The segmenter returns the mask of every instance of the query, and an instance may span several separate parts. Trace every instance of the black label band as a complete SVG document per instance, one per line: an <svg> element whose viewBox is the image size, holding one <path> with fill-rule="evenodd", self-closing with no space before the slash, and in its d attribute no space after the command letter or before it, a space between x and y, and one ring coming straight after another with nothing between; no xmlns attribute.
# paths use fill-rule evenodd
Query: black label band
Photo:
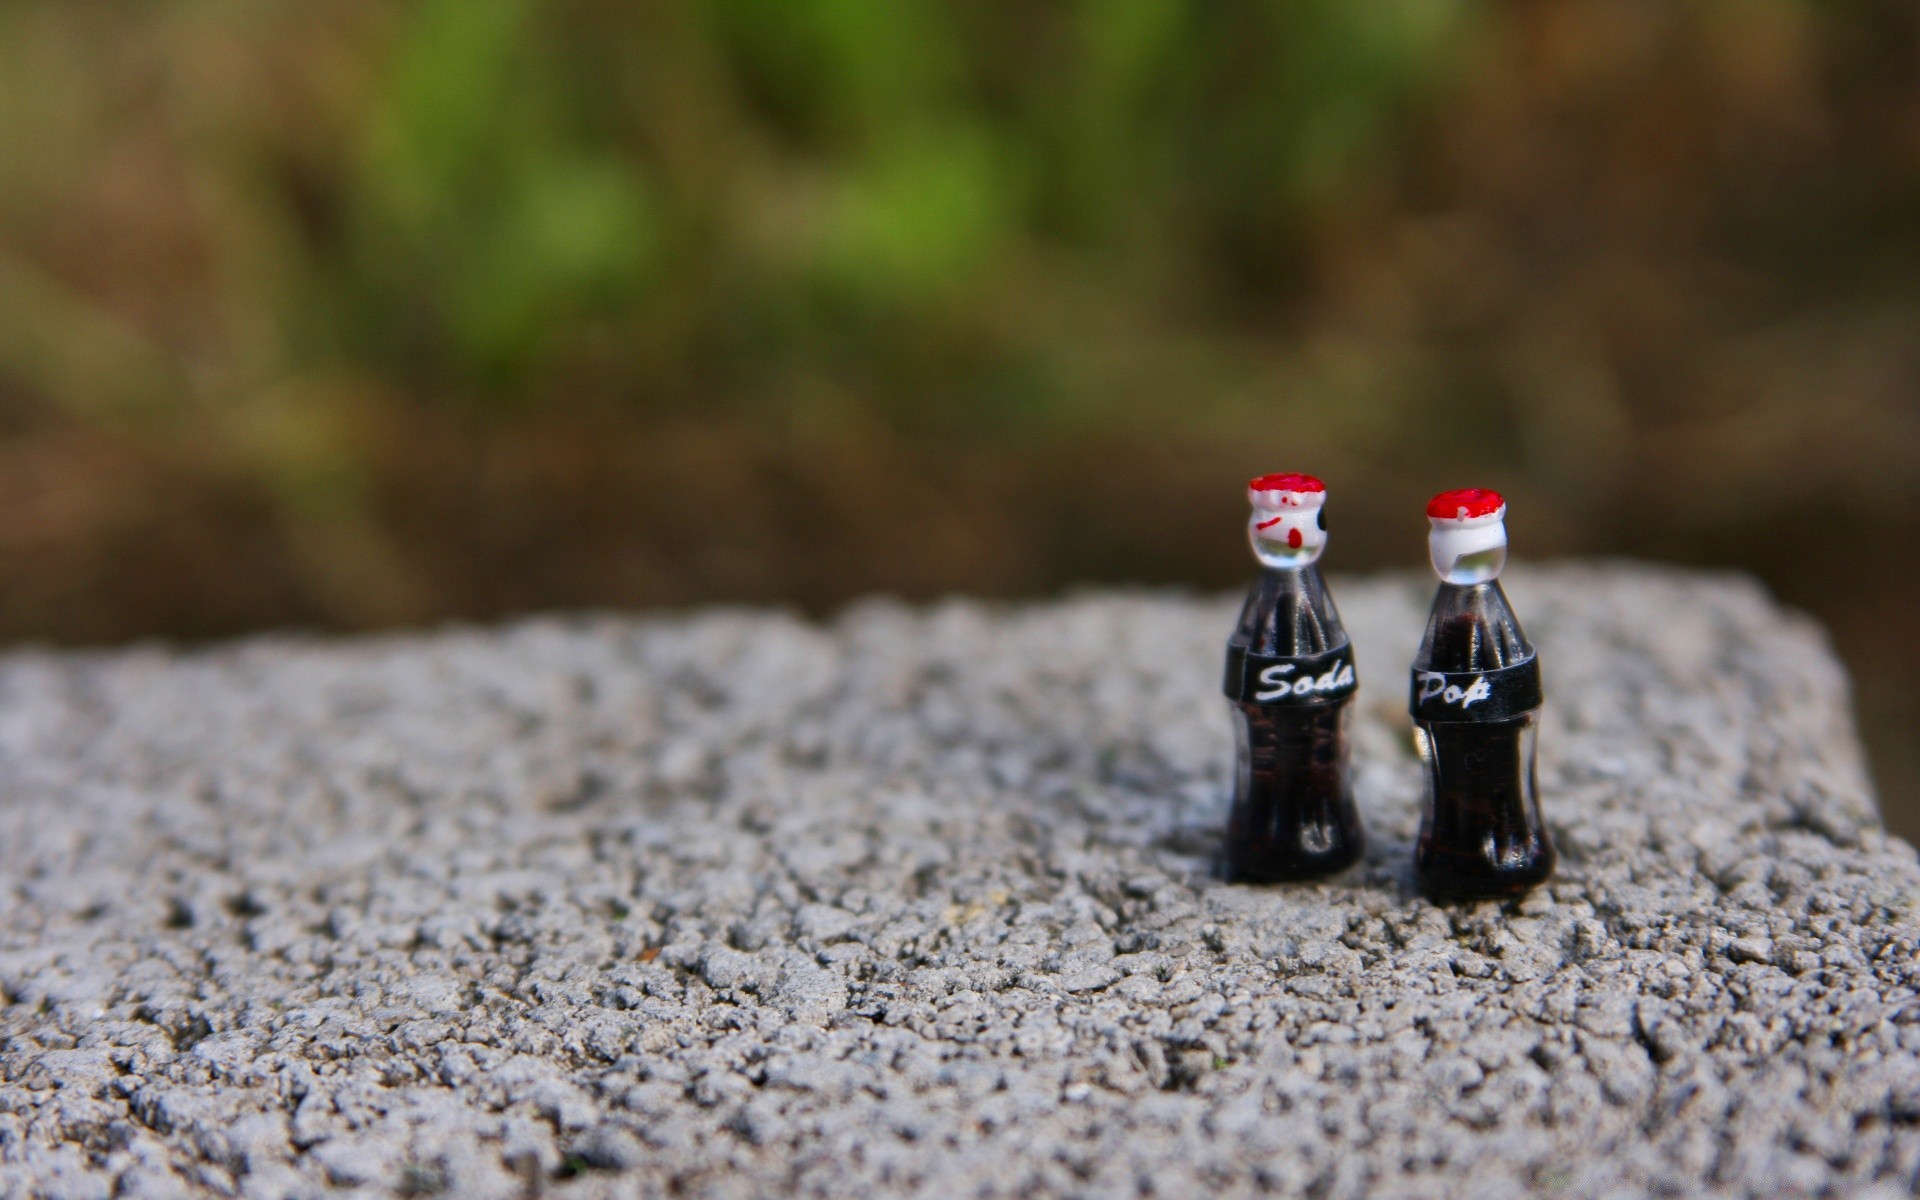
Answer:
<svg viewBox="0 0 1920 1200"><path fill-rule="evenodd" d="M1223 689L1230 700L1273 706L1332 704L1350 697L1357 685L1350 644L1317 656L1279 657L1249 654L1244 647L1229 645Z"/></svg>
<svg viewBox="0 0 1920 1200"><path fill-rule="evenodd" d="M1487 672L1430 672L1414 669L1411 677L1410 710L1415 720L1438 722L1492 722L1514 718L1541 706L1543 697L1537 657L1521 663Z"/></svg>

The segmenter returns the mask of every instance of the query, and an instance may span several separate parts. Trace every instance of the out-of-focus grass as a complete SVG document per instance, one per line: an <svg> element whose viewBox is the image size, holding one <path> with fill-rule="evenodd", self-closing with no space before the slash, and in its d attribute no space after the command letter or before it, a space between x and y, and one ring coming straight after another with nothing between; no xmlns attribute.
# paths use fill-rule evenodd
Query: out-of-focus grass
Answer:
<svg viewBox="0 0 1920 1200"><path fill-rule="evenodd" d="M17 0L0 7L0 632L67 639L208 635L283 623L362 627L555 605L684 603L723 597L827 605L863 591L1035 593L1084 579L1227 583L1242 574L1237 480L1260 469L1315 469L1333 484L1337 563L1419 562L1419 502L1437 487L1480 482L1509 491L1524 552L1624 552L1746 565L1831 620L1855 665L1884 781L1920 814L1913 678L1920 656L1920 176L1920 16L1894 1L1725 0L1678 6L1599 0L1070 0L1057 4L915 0L307 0Z"/></svg>

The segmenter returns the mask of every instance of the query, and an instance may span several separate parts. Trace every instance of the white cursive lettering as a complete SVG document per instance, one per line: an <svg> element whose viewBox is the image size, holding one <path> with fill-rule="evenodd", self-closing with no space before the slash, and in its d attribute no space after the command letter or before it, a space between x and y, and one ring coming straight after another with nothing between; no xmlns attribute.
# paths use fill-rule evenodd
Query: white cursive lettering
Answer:
<svg viewBox="0 0 1920 1200"><path fill-rule="evenodd" d="M1491 687L1484 675L1478 676L1465 688L1447 684L1445 674L1433 672L1420 672L1418 678L1420 689L1417 702L1424 703L1437 696L1443 704L1457 705L1463 709L1468 709L1474 704L1491 696Z"/></svg>
<svg viewBox="0 0 1920 1200"><path fill-rule="evenodd" d="M1289 694L1291 690L1291 682L1280 678L1296 669L1295 665L1290 663L1271 665L1262 670L1258 677L1260 683L1270 689L1257 692L1255 698L1256 702L1264 702L1273 700Z"/></svg>
<svg viewBox="0 0 1920 1200"><path fill-rule="evenodd" d="M1305 697L1312 694L1335 691L1353 684L1355 677L1351 663L1332 668L1318 677L1306 676L1293 680L1282 678L1297 669L1294 663L1283 663L1265 667L1257 678L1265 690L1256 691L1254 698L1255 702L1269 702L1289 695Z"/></svg>

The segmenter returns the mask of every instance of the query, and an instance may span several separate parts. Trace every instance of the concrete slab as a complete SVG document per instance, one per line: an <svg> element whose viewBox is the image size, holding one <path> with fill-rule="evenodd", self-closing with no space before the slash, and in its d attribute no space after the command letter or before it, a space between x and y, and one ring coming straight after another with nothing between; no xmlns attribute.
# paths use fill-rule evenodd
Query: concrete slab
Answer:
<svg viewBox="0 0 1920 1200"><path fill-rule="evenodd" d="M1434 908L1408 887L1419 782L1403 710L1404 669L1420 631L1428 587L1414 580L1335 581L1363 674L1357 784L1373 844L1365 866L1329 885L1243 889L1209 877L1230 748L1216 676L1233 601L1101 594L1034 607L863 605L824 627L745 610L656 619L580 618L367 640L257 640L204 652L13 653L0 670L0 1195L872 1196L1910 1194L1920 1177L1920 875L1912 849L1882 833L1849 720L1845 680L1816 630L1738 579L1629 566L1519 566L1510 588L1547 665L1542 793L1563 857L1558 882L1517 907Z"/></svg>

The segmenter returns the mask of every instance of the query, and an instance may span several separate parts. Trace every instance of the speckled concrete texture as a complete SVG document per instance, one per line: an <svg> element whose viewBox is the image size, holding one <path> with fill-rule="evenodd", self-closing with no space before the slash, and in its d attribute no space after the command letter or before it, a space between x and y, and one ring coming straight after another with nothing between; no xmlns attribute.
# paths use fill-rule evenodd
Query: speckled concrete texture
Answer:
<svg viewBox="0 0 1920 1200"><path fill-rule="evenodd" d="M1508 583L1547 668L1542 787L1563 863L1556 883L1518 906L1433 907L1408 887L1420 781L1402 705L1429 589L1410 578L1335 583L1363 672L1356 779L1372 842L1366 865L1328 885L1248 889L1210 877L1231 748L1216 676L1234 601L1101 594L1037 607L865 605L821 627L762 612L577 619L359 641L258 640L204 652L14 653L0 672L0 1196L1131 1196L1910 1195L1920 1180L1920 876L1912 849L1882 833L1849 721L1845 681L1816 630L1738 580L1633 567L1518 565Z"/></svg>

